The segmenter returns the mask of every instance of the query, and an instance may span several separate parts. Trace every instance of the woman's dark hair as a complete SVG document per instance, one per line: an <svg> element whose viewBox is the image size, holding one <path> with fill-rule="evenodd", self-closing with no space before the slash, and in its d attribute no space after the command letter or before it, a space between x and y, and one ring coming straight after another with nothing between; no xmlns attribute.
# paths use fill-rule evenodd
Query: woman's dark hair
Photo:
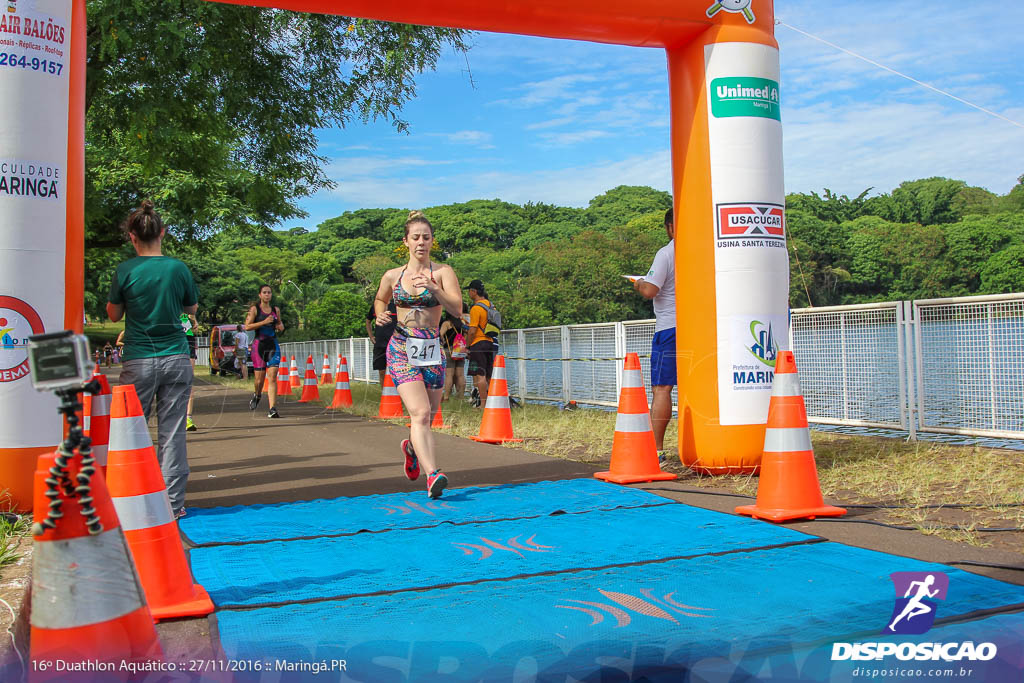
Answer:
<svg viewBox="0 0 1024 683"><path fill-rule="evenodd" d="M422 212L417 210L414 210L409 212L407 220L404 227L404 236L408 237L410 226L419 222L427 225L430 230L432 236L433 236L434 230L432 225Z"/></svg>
<svg viewBox="0 0 1024 683"><path fill-rule="evenodd" d="M122 225L122 229L127 237L129 233L135 235L138 240L147 243L156 240L164 228L161 218L155 211L153 202L147 199L142 201L139 207L130 213Z"/></svg>
<svg viewBox="0 0 1024 683"><path fill-rule="evenodd" d="M271 289L271 298L269 304L272 312L274 308L273 287L269 284L263 284L259 286L257 291L258 295L255 301L250 304L250 308L255 307L259 312L261 305L261 300L258 294L263 290L261 289L267 288Z"/></svg>

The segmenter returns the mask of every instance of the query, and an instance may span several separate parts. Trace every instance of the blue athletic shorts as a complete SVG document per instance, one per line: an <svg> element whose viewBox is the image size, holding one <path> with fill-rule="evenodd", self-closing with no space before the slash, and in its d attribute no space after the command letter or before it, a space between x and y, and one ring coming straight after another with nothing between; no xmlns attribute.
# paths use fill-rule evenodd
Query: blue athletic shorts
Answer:
<svg viewBox="0 0 1024 683"><path fill-rule="evenodd" d="M652 386L666 385L673 386L677 384L676 353L676 342L675 327L655 332L652 342L652 349L650 362L651 372L651 382Z"/></svg>

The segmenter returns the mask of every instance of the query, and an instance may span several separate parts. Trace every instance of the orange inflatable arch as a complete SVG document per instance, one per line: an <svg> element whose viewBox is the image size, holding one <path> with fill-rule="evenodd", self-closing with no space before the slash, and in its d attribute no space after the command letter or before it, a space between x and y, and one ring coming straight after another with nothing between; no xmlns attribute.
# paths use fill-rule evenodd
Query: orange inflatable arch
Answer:
<svg viewBox="0 0 1024 683"><path fill-rule="evenodd" d="M224 2L380 20L666 49L669 74L673 179L676 218L677 356L679 382L680 458L688 466L710 473L751 472L759 465L776 351L788 336L788 261L785 238L778 53L772 0L519 0L514 3L482 3L475 0L291 0ZM45 239L64 248L51 249L67 281L59 291L36 292L23 273L57 272L35 263L15 268L25 251L18 239L0 235L0 319L28 308L39 311L43 328L82 327L82 185L85 0L37 0L34 8L16 8L22 34L27 21L37 42L62 52L56 61L51 51L33 56L47 61L42 70L0 70L0 99L30 105L8 108L18 124L0 132L0 159L24 172L33 164L58 175L62 220ZM30 478L35 456L59 440L59 422L37 410L50 399L34 395L26 377L0 381L0 484L27 506L31 504ZM54 216L53 197L4 195L0 185L0 221L20 235L37 228L41 215ZM48 135L67 147L63 156L50 150L44 158L15 139L34 128L27 141ZM0 347L0 380L21 352ZM54 137L54 104L67 122L68 138ZM26 420L26 410L6 411L31 395L33 420ZM3 50L23 51L17 40ZM18 334L32 327L22 317Z"/></svg>

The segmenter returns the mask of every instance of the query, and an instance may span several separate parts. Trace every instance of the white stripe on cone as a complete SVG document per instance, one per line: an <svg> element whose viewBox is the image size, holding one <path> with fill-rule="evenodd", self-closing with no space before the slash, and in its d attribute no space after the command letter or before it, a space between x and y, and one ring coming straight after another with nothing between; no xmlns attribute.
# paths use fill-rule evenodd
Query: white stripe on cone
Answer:
<svg viewBox="0 0 1024 683"><path fill-rule="evenodd" d="M645 387L641 370L624 370L622 377L622 388L630 388Z"/></svg>
<svg viewBox="0 0 1024 683"><path fill-rule="evenodd" d="M772 386L772 391L771 396L777 396L781 397L790 396L802 396L799 379L799 375L795 373L775 374Z"/></svg>
<svg viewBox="0 0 1024 683"><path fill-rule="evenodd" d="M125 531L151 528L164 525L173 521L173 514L166 489L160 491L133 496L113 497L112 500L122 527Z"/></svg>
<svg viewBox="0 0 1024 683"><path fill-rule="evenodd" d="M316 379L314 378L305 378L303 382L304 385L315 385L316 383Z"/></svg>
<svg viewBox="0 0 1024 683"><path fill-rule="evenodd" d="M492 375L491 379L506 380L505 367L497 367L497 366L493 368Z"/></svg>
<svg viewBox="0 0 1024 683"><path fill-rule="evenodd" d="M113 419L111 421L108 445L111 450L120 451L128 451L151 447L152 443L145 416L136 416Z"/></svg>
<svg viewBox="0 0 1024 683"><path fill-rule="evenodd" d="M617 413L615 431L632 433L652 431L652 428L649 413L639 413L635 414L623 413Z"/></svg>
<svg viewBox="0 0 1024 683"><path fill-rule="evenodd" d="M509 396L494 396L492 395L487 397L485 404L485 409L510 409Z"/></svg>
<svg viewBox="0 0 1024 683"><path fill-rule="evenodd" d="M108 444L103 444L101 445L95 445L91 446L91 452L92 456L100 466L106 466L108 457Z"/></svg>
<svg viewBox="0 0 1024 683"><path fill-rule="evenodd" d="M37 628L56 629L76 628L102 623L119 618L140 608L143 604L142 595L121 528L113 528L96 535L46 542L35 542L33 550L33 565L31 625ZM74 581L68 578L73 573Z"/></svg>
<svg viewBox="0 0 1024 683"><path fill-rule="evenodd" d="M109 416L112 402L112 394L108 393L109 394L100 394L92 397L91 406L91 414L94 416Z"/></svg>
<svg viewBox="0 0 1024 683"><path fill-rule="evenodd" d="M388 386L390 387L384 387L382 395L387 396L397 396L399 395L396 388Z"/></svg>
<svg viewBox="0 0 1024 683"><path fill-rule="evenodd" d="M764 452L796 452L812 450L810 435L807 426L798 428L770 428L766 429Z"/></svg>
<svg viewBox="0 0 1024 683"><path fill-rule="evenodd" d="M336 385L336 390L349 390L350 386L349 382L337 382Z"/></svg>

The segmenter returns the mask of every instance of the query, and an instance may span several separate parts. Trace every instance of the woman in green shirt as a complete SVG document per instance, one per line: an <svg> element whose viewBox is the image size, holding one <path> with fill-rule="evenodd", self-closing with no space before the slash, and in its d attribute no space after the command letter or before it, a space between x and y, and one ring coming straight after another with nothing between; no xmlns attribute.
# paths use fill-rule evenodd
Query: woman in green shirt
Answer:
<svg viewBox="0 0 1024 683"><path fill-rule="evenodd" d="M182 261L162 255L161 246L166 230L151 201L145 200L138 209L131 212L122 227L138 255L118 266L112 279L107 307L109 318L115 322L125 318L125 339L123 367L120 378L120 384L133 384L147 419L150 415L153 398L157 397L158 438L157 451L173 513L177 518L184 514L185 487L189 471L186 449L186 415L193 374L186 337L179 319L180 313L193 314L197 311L198 292L192 274Z"/></svg>

